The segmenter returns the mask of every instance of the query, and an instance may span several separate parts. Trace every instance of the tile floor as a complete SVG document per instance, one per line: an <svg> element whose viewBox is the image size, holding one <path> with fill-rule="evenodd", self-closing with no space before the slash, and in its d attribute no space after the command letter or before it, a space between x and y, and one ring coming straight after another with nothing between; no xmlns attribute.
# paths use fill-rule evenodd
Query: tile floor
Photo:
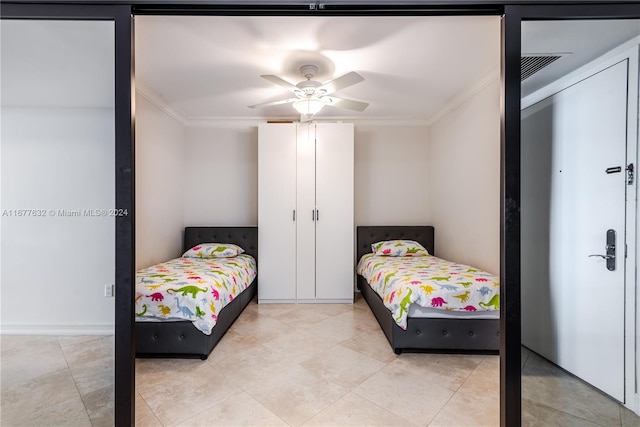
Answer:
<svg viewBox="0 0 640 427"><path fill-rule="evenodd" d="M499 426L499 357L478 355L394 354L366 303L359 297L354 305L287 305L249 305L206 361L195 359L138 359L136 363L136 426L240 426L244 425L383 426L417 425L426 426ZM105 426L113 424L113 337L64 337L2 336L1 377L2 383L0 425L5 426ZM523 353L523 426L640 426L640 418L524 348Z"/></svg>
<svg viewBox="0 0 640 427"><path fill-rule="evenodd" d="M113 395L114 377L114 343L113 336L2 336L0 357L1 381L0 404L0 425L4 426L112 426L114 417Z"/></svg>
<svg viewBox="0 0 640 427"><path fill-rule="evenodd" d="M229 426L233 425L386 426L418 425L425 426L497 426L499 422L499 356L416 354L395 356L366 303L359 297L354 305L266 305L250 304L214 350L207 361L138 359L136 365L136 424L142 426Z"/></svg>
<svg viewBox="0 0 640 427"><path fill-rule="evenodd" d="M640 418L635 414L586 383L536 354L522 347L522 408L523 412L522 421L523 426L589 427L593 426L640 427Z"/></svg>

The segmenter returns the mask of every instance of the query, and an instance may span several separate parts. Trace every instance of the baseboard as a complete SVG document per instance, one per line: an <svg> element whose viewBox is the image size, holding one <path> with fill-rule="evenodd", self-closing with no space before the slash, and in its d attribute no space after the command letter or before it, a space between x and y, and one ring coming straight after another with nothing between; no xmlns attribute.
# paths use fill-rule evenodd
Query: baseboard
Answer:
<svg viewBox="0 0 640 427"><path fill-rule="evenodd" d="M351 304L354 302L352 297L348 299L300 299L296 300L286 299L258 299L258 303L263 304Z"/></svg>
<svg viewBox="0 0 640 427"><path fill-rule="evenodd" d="M299 304L352 304L353 302L353 298L347 298L345 299L301 299L297 300L298 305Z"/></svg>
<svg viewBox="0 0 640 427"><path fill-rule="evenodd" d="M0 327L0 334L3 335L115 335L115 326L111 324L78 325L70 324L54 325L56 324L38 325L27 325L11 324L13 325L2 324Z"/></svg>
<svg viewBox="0 0 640 427"><path fill-rule="evenodd" d="M295 304L297 300L285 299L262 299L258 298L258 303L261 304Z"/></svg>

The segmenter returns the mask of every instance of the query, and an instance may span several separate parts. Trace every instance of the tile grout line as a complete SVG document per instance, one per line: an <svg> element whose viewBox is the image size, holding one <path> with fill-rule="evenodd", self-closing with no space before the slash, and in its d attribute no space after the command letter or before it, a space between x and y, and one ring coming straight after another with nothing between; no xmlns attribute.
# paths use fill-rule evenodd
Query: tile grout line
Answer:
<svg viewBox="0 0 640 427"><path fill-rule="evenodd" d="M221 400L215 401L205 408L198 412L194 414L190 414L187 418L182 419L172 423L170 423L170 426L174 426L191 419L201 414L206 411L210 410L213 406L226 400L230 398L235 397L244 392L244 391L240 386L237 392ZM215 368L209 364L204 361L205 365L216 373ZM159 419L155 412L149 405L147 405L157 418ZM228 380L230 379L223 373L220 374ZM166 425L159 420L164 427Z"/></svg>
<svg viewBox="0 0 640 427"><path fill-rule="evenodd" d="M390 362L378 369L363 380L358 384L349 388L343 387L327 379L323 379L332 384L346 389L346 392L330 403L324 408L301 424L302 426L318 415L329 407L337 402L343 398L350 393L354 392L353 393L361 397L363 397L353 391L353 390L362 384L374 375L386 367ZM298 363L301 368L315 377L313 373L303 366ZM349 350L354 351L360 354L373 360L377 360L354 350L343 347ZM339 342L333 348L341 345ZM381 407L373 402L370 402L375 405L381 408Z"/></svg>
<svg viewBox="0 0 640 427"><path fill-rule="evenodd" d="M140 397L151 413L157 421L161 426L165 427L158 417L148 404L142 395L136 389L136 394ZM135 418L134 420L134 426L135 424Z"/></svg>
<svg viewBox="0 0 640 427"><path fill-rule="evenodd" d="M622 405L620 405L619 408L619 425L622 427L623 427L623 420L622 409Z"/></svg>
<svg viewBox="0 0 640 427"><path fill-rule="evenodd" d="M373 405L383 410L392 414L397 417L399 417L406 421L407 421L413 425L418 425L416 424L415 424L409 420L402 416L400 416L394 412L381 406L375 402L371 401L370 399L354 390L351 390L354 394L363 399L367 401Z"/></svg>
<svg viewBox="0 0 640 427"><path fill-rule="evenodd" d="M427 427L431 425L431 424L437 417L448 404L456 395L458 391L454 391L454 392L447 400L427 423L426 425Z"/></svg>
<svg viewBox="0 0 640 427"><path fill-rule="evenodd" d="M533 402L538 405L569 416L573 418L576 418L601 427L612 427L612 426L599 423L574 414L549 406L541 402L535 400L527 399Z"/></svg>
<svg viewBox="0 0 640 427"><path fill-rule="evenodd" d="M59 340L60 336L56 336L56 341L61 352L65 360L69 374L74 383L74 385L82 403L89 422L93 425L93 423L89 414L88 409L83 396L79 389L77 381L70 367L68 359L66 354L61 345Z"/></svg>

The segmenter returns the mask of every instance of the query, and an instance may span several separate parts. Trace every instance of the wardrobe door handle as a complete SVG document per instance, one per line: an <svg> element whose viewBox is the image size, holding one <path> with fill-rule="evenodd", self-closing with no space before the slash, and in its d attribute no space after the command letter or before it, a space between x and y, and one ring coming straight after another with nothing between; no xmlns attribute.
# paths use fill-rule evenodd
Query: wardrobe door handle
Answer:
<svg viewBox="0 0 640 427"><path fill-rule="evenodd" d="M296 212L294 208L293 213L293 220L295 223L296 217Z"/></svg>
<svg viewBox="0 0 640 427"><path fill-rule="evenodd" d="M316 221L319 221L319 211L320 210L316 209Z"/></svg>
<svg viewBox="0 0 640 427"><path fill-rule="evenodd" d="M316 209L312 210L312 221L315 221L315 210Z"/></svg>

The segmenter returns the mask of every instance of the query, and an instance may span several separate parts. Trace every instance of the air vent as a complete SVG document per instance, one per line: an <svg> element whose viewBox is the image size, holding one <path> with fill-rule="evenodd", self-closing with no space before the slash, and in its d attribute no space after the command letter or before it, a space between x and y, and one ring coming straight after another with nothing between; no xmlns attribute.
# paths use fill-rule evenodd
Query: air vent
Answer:
<svg viewBox="0 0 640 427"><path fill-rule="evenodd" d="M521 56L521 82L539 71L560 58L565 55L558 54L560 55L529 55Z"/></svg>

